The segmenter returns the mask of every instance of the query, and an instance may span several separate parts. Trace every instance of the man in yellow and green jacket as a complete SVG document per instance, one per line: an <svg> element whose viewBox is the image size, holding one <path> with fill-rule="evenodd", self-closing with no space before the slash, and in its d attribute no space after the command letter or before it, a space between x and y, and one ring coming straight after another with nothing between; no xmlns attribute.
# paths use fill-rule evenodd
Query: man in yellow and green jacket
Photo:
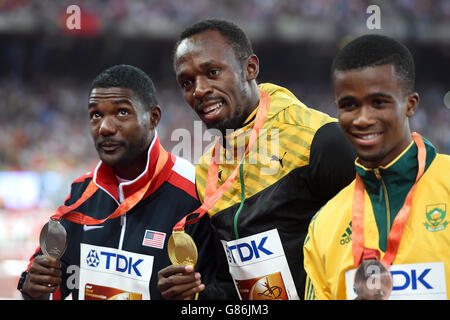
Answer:
<svg viewBox="0 0 450 320"><path fill-rule="evenodd" d="M378 252L381 262L386 256L389 236L402 207L409 208L406 223L399 236L400 240L392 262L388 265L393 283L390 299L448 299L450 287L450 230L448 213L450 209L450 156L437 153L435 147L427 140L417 135L423 142L426 153L424 157L424 173L416 183L419 164L417 143L413 141L408 119L415 113L420 96L414 92L414 63L411 55L406 47L394 40L383 36L369 35L357 38L341 50L334 60L332 68L333 83L340 127L358 154L355 164L357 174L363 182L364 187L362 223L363 229L364 248ZM305 290L305 299L353 299L357 297L354 288L354 273L360 262L355 259L355 193L356 179L317 212L310 224L304 247L304 264L307 275ZM410 209L406 202L408 194L414 185Z"/></svg>

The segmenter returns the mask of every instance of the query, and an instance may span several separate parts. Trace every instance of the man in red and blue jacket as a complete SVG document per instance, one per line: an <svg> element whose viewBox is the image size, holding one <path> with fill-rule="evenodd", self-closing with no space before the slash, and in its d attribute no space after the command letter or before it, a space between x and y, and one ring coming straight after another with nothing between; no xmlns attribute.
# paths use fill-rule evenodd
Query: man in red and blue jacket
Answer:
<svg viewBox="0 0 450 320"><path fill-rule="evenodd" d="M41 248L37 249L21 278L18 287L25 299L64 299L71 294L73 299L162 299L156 285L158 271L171 264L167 252L167 243L174 225L187 214L200 207L195 188L195 172L192 164L165 151L160 144L156 129L161 117L161 109L158 105L152 80L142 71L129 65L119 65L106 70L95 79L90 91L88 108L91 134L97 151L101 160L95 169L72 182L70 193L63 206L69 207L75 204L77 213L86 221L97 221L101 223L86 223L63 217L59 220L67 232L67 248L60 260L43 254ZM198 260L193 277L202 277L201 282L214 282L216 274L216 244L208 217L203 217L197 224L186 226L186 232L192 236L198 247ZM111 213L120 211L125 203L126 208L117 216L110 217Z"/></svg>

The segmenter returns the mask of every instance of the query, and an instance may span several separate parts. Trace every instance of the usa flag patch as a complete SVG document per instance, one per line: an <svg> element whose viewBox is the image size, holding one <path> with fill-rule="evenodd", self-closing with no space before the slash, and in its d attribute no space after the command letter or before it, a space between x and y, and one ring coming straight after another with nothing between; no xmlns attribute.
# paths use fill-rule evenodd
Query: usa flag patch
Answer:
<svg viewBox="0 0 450 320"><path fill-rule="evenodd" d="M144 236L142 244L144 246L146 246L161 249L164 247L164 240L165 242L166 233L150 230L146 230Z"/></svg>

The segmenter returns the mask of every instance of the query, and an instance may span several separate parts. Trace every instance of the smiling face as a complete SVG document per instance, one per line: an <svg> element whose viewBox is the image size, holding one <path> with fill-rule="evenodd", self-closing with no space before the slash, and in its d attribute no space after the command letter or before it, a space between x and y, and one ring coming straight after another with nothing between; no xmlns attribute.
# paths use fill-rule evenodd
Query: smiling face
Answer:
<svg viewBox="0 0 450 320"><path fill-rule="evenodd" d="M359 157L359 162L366 167L373 168L386 165L396 158L409 144L412 140L408 119L413 115L418 105L419 97L417 93L405 94L404 81L398 77L392 64L384 65L344 71L335 71L333 77L335 99L338 110L338 117L341 128L348 139L355 149Z"/></svg>
<svg viewBox="0 0 450 320"><path fill-rule="evenodd" d="M174 65L177 81L181 88L185 100L191 106L208 128L218 128L224 135L226 129L238 129L257 105L259 100L259 95L255 90L256 84L255 79L258 73L258 58L253 54L243 62L238 60L232 47L226 39L217 31L208 30L194 35L181 41L176 50L174 57Z"/></svg>
<svg viewBox="0 0 450 320"><path fill-rule="evenodd" d="M160 118L160 110L158 106L154 106L148 111L131 89L113 87L111 88L94 88L91 92L89 98L89 108L90 128L96 149L101 160L105 163L113 167L118 175L123 178L129 179L133 179L143 171L146 164L147 150L154 136L154 130Z"/></svg>

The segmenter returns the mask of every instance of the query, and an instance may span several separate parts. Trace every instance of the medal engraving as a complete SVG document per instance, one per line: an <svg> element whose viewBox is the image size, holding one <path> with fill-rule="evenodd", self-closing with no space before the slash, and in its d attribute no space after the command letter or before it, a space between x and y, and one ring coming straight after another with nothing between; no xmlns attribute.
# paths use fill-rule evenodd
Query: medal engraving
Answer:
<svg viewBox="0 0 450 320"><path fill-rule="evenodd" d="M44 226L41 231L39 240L41 249L44 255L48 255L58 259L64 254L67 244L67 234L65 229L59 221L53 220L49 220Z"/></svg>
<svg viewBox="0 0 450 320"><path fill-rule="evenodd" d="M373 259L371 260L364 260L358 268L355 274L354 285L357 296L356 300L387 300L391 293L393 285L392 277L390 273L380 261Z"/></svg>
<svg viewBox="0 0 450 320"><path fill-rule="evenodd" d="M168 241L168 254L172 264L177 265L191 265L195 266L198 256L197 248L194 241L191 236L187 234L183 231L176 231L174 230Z"/></svg>

